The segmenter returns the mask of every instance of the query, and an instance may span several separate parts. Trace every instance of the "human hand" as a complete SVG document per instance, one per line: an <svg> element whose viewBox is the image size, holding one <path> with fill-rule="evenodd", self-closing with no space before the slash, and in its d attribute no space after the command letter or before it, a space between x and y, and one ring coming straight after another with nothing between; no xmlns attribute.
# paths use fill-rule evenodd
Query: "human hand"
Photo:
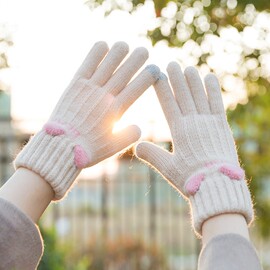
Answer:
<svg viewBox="0 0 270 270"><path fill-rule="evenodd" d="M136 126L130 126L117 133L112 133L114 124L134 101L152 84L156 81L159 75L158 67L151 65L147 67L133 80L129 82L148 57L148 51L143 48L137 48L125 62L119 67L120 63L128 53L128 45L123 42L116 43L109 52L106 42L98 42L93 47L71 82L60 99L48 121L40 132L35 135L15 160L15 168L25 167L39 174L51 185L55 193L55 200L62 198L66 193L79 173L83 168L91 166L113 155L138 140L140 136L140 129Z"/></svg>
<svg viewBox="0 0 270 270"><path fill-rule="evenodd" d="M205 77L205 83L206 93L196 68L188 67L183 74L178 64L173 62L168 65L168 73L173 90L173 94L167 79L164 73L154 86L171 131L173 146L173 153L169 152L151 143L145 142L139 143L136 148L136 155L156 168L158 172L190 202L195 230L200 234L202 223L207 219L213 216L224 213L239 213L244 215L248 223L252 220L252 205L243 170L240 167L233 137L227 122L222 100L221 92L217 78L212 73Z"/></svg>

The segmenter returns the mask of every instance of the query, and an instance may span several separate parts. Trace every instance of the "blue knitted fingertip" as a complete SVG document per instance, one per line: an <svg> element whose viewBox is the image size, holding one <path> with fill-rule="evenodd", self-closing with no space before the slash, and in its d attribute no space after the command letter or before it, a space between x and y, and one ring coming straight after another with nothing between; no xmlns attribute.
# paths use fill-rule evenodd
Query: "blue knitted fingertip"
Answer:
<svg viewBox="0 0 270 270"><path fill-rule="evenodd" d="M167 76L162 72L160 72L158 80L168 80Z"/></svg>
<svg viewBox="0 0 270 270"><path fill-rule="evenodd" d="M159 67L153 64L151 65L146 66L146 68L145 68L148 72L152 74L152 76L156 79L154 80L158 80L160 75L160 71Z"/></svg>

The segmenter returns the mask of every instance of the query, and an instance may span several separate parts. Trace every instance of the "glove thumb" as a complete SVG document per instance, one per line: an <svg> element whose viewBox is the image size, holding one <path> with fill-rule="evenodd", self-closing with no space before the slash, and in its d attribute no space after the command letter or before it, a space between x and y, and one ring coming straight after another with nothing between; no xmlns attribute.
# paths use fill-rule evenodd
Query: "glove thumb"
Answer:
<svg viewBox="0 0 270 270"><path fill-rule="evenodd" d="M141 142L137 144L135 153L138 158L142 160L146 163L151 165L157 169L165 178L168 178L167 172L172 170L168 168L171 167L172 155L172 154L158 146L152 143L146 142Z"/></svg>

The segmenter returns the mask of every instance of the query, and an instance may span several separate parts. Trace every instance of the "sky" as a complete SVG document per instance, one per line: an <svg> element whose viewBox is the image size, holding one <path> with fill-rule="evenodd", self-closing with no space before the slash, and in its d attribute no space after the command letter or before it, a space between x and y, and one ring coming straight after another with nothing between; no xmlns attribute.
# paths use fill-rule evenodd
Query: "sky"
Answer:
<svg viewBox="0 0 270 270"><path fill-rule="evenodd" d="M109 5L110 1L105 5L91 10L84 4L83 0L49 0L45 1L35 0L0 0L0 23L8 25L11 32L14 44L9 52L10 73L5 75L7 82L11 86L12 102L12 114L20 128L29 132L34 132L41 128L76 70L94 43L100 40L105 40L111 47L114 42L121 40L129 43L130 51L139 46L144 46L149 50L150 56L145 65L155 63L165 73L167 64L171 61L180 60L182 68L190 65L195 65L194 56L200 49L195 42L189 41L181 48L169 48L165 42L159 42L154 48L146 37L147 30L154 29L158 22L155 17L153 1L146 1L146 4L131 14L125 11L114 10L108 17L104 15ZM138 124L142 130L142 138L148 138L150 133L154 135L154 140L168 140L170 133L161 109L153 89L149 89L127 112L118 123L118 129L131 124ZM223 40L212 39L208 42L214 49L222 51L224 46L228 43L230 47L230 57L226 54L217 53L218 58L213 56L210 63L213 67L220 68L220 72L230 70L236 66L237 59L233 53L238 47L230 41L233 31L223 30ZM246 97L242 86L233 76L228 82L228 88L237 89L233 96ZM169 18L173 15L176 9L172 2L163 12ZM210 71L206 65L199 70L203 76ZM224 97L225 107L230 102ZM119 1L119 3L127 3L127 1Z"/></svg>
<svg viewBox="0 0 270 270"><path fill-rule="evenodd" d="M101 7L92 11L81 1L75 0L39 1L27 0L23 1L15 0L0 0L0 23L6 23L11 27L14 44L9 52L9 59L11 70L9 75L12 97L12 112L13 116L24 130L33 132L39 129L49 116L51 111L78 67L94 43L100 40L106 41L111 47L114 42L121 40L128 43L131 51L140 46L146 47L150 52L150 57L145 65L155 63L165 70L166 66L170 60L174 60L174 50L170 50L162 43L153 50L151 43L145 36L147 29L155 24L153 3L149 3L132 15L124 11L115 11L108 17L104 16L105 8ZM149 122L155 122L160 127L166 125L165 119L162 113L153 89L149 89L143 96L124 116L118 125L120 128L129 124L139 124L142 128L143 136L147 138L149 131ZM168 129L162 128L159 135L160 139L169 137Z"/></svg>

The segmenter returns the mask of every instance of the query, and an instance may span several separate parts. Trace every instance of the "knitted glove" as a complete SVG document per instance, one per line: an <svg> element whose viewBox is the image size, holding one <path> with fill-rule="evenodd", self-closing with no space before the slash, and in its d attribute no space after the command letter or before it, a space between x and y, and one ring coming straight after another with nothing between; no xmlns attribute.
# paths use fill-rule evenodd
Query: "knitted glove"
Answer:
<svg viewBox="0 0 270 270"><path fill-rule="evenodd" d="M233 138L226 119L218 79L210 73L205 79L206 94L198 73L195 68L190 67L185 70L185 76L181 71L179 64L172 62L167 69L174 94L174 96L164 73L155 85L155 89L170 128L173 141L173 153L166 151L148 142L140 142L136 148L136 155L141 159L149 163L157 169L159 173L189 201L192 211L192 221L195 231L200 235L203 222L209 218L224 213L241 213L249 224L253 217L252 202L245 178L244 171L240 168Z"/></svg>
<svg viewBox="0 0 270 270"><path fill-rule="evenodd" d="M159 76L159 68L153 65L146 67L132 82L128 83L149 56L145 48L137 48L125 62L115 71L128 52L128 45L123 42L116 43L108 53L107 43L98 42L93 47L59 101L48 121L40 132L35 135L17 157L15 163L15 168L25 167L39 174L51 185L55 193L55 200L61 199L67 192L82 169L93 165L109 157L138 140L140 136L140 129L136 126L130 126L116 134L112 134L114 124L126 110Z"/></svg>

